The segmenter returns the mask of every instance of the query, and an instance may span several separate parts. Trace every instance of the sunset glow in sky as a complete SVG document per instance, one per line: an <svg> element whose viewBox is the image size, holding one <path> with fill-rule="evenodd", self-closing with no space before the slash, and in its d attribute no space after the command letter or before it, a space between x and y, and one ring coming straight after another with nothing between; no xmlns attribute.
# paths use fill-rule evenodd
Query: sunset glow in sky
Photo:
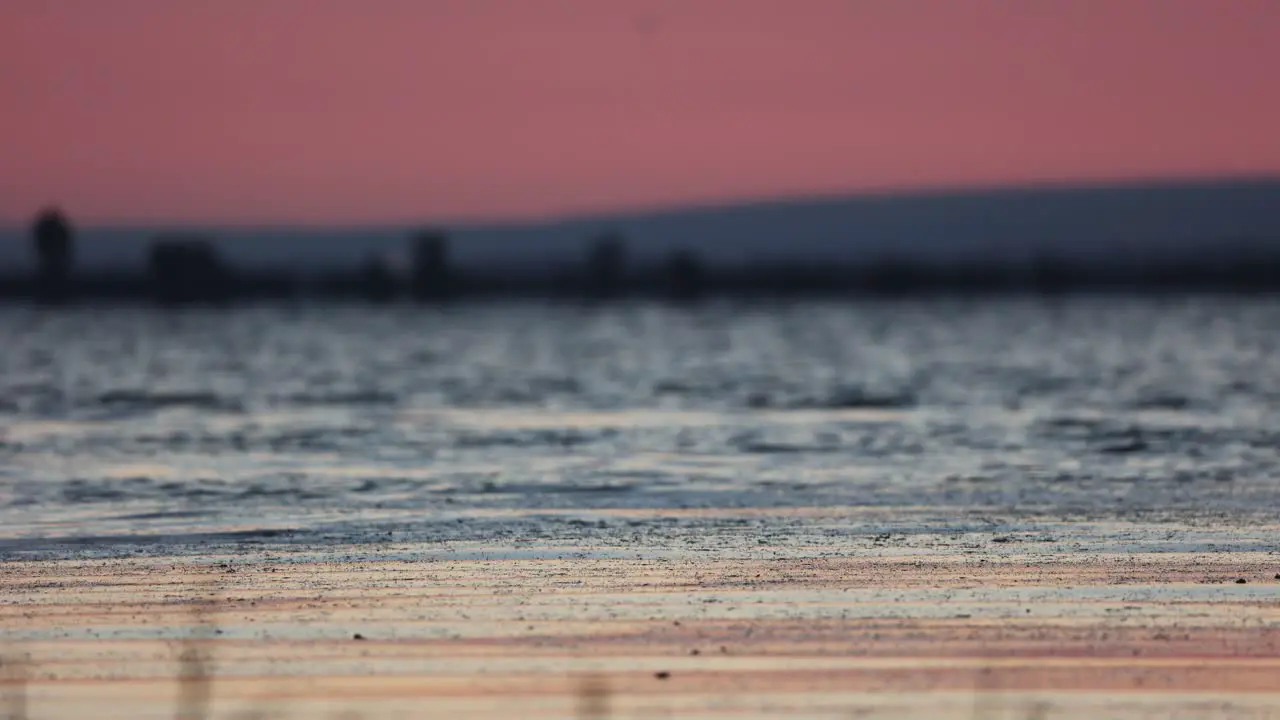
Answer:
<svg viewBox="0 0 1280 720"><path fill-rule="evenodd" d="M4 0L0 17L0 219L25 221L41 204L58 201L82 221L371 222L453 218L503 218L809 193L1058 180L1280 173L1280 3L1273 0L320 0Z"/></svg>

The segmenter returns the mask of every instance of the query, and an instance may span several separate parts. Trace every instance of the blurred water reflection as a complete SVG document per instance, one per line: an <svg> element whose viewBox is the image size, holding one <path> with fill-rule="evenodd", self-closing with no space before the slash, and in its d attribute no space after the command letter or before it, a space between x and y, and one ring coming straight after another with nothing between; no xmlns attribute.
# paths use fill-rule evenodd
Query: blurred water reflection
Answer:
<svg viewBox="0 0 1280 720"><path fill-rule="evenodd" d="M217 311L0 309L0 536L10 538L287 530L320 538L339 522L352 533L416 527L470 512L709 507L897 506L1095 513L1273 511L1280 468L1280 302L1202 297L1184 301L1092 297L1073 299L704 305L623 304L600 309L556 303L466 304L443 308L265 307ZM511 521L489 525L449 521L452 534L510 532ZM535 534L562 521L545 519L518 530Z"/></svg>

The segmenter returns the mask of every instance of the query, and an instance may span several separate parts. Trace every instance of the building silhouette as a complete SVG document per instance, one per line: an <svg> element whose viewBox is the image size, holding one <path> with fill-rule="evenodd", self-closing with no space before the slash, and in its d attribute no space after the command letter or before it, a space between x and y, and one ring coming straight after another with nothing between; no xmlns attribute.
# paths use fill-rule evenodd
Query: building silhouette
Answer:
<svg viewBox="0 0 1280 720"><path fill-rule="evenodd" d="M161 236L152 241L148 259L148 270L153 299L162 304L221 303L229 298L231 289L230 274L211 241L200 236Z"/></svg>

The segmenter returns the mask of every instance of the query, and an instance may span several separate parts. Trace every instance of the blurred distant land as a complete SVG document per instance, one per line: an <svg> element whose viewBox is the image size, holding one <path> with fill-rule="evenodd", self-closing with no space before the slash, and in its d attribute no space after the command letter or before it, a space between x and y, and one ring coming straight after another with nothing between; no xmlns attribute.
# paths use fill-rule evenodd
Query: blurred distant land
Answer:
<svg viewBox="0 0 1280 720"><path fill-rule="evenodd" d="M1076 289L1266 291L1280 289L1280 180L1261 179L926 192L748 203L561 219L521 224L443 223L420 226L286 228L214 227L81 227L73 207L34 209L29 224L0 228L0 298L58 300L146 299L169 303L321 297L383 301L511 294L610 297L658 295L681 299L717 294L906 294L930 292L1062 291Z"/></svg>

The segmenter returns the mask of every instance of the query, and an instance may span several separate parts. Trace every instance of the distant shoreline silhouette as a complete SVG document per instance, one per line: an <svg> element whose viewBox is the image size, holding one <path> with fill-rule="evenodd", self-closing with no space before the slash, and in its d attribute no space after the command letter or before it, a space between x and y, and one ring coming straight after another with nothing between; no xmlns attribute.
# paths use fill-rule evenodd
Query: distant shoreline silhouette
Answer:
<svg viewBox="0 0 1280 720"><path fill-rule="evenodd" d="M1041 252L1028 259L994 259L941 262L884 252L855 262L763 262L727 267L711 267L694 248L677 247L658 259L640 263L630 261L632 239L617 230L582 238L581 261L558 269L460 268L453 263L451 237L445 228L426 228L404 238L410 260L407 272L397 273L383 255L372 253L349 268L316 278L299 270L251 271L236 268L221 257L216 236L197 234L161 234L150 239L145 270L140 273L77 271L75 227L64 211L52 205L38 212L29 230L36 271L26 274L0 273L0 300L57 304L141 301L170 306L287 300L355 300L376 303L407 301L428 304L463 299L514 297L574 298L601 303L639 297L689 304L710 297L906 297L936 294L987 295L1012 293L1050 295L1072 292L1114 291L1136 293L1163 292L1280 293L1280 241L1220 242L1225 249L1209 259L1202 253L1163 254L1160 258L1127 256L1086 262Z"/></svg>

